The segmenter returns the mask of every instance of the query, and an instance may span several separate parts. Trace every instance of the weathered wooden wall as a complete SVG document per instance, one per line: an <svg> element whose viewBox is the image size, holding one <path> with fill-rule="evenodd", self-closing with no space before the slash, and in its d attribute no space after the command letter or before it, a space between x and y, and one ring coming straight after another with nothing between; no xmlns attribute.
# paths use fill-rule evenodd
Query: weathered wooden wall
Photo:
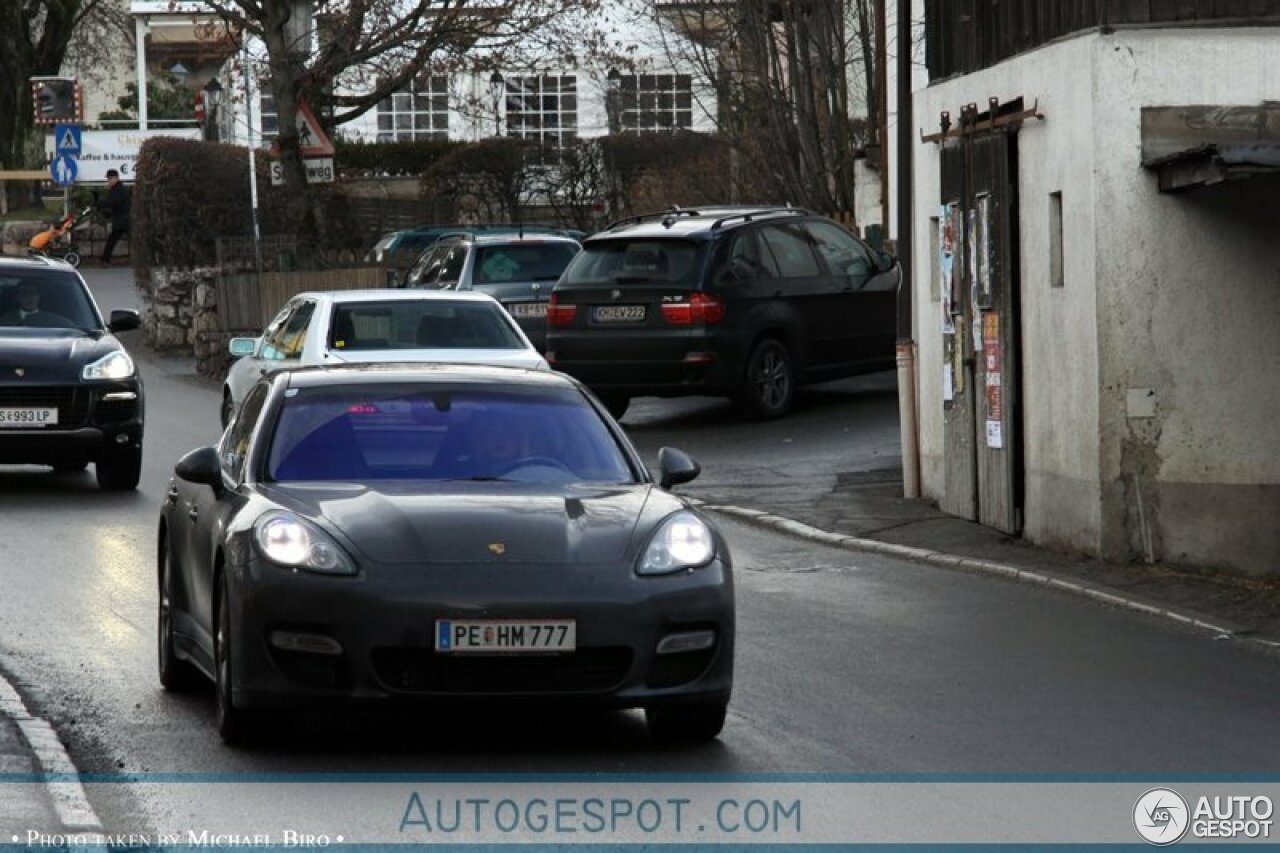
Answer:
<svg viewBox="0 0 1280 853"><path fill-rule="evenodd" d="M930 78L934 80L981 69L1065 35L1090 28L1155 23L1197 22L1208 24L1280 24L1280 0L926 0L926 54Z"/></svg>

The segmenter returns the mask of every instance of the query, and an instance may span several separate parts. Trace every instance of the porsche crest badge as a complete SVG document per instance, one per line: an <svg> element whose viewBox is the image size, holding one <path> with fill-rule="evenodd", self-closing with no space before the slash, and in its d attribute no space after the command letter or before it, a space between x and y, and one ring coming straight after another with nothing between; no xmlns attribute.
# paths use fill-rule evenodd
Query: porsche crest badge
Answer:
<svg viewBox="0 0 1280 853"><path fill-rule="evenodd" d="M505 553L506 548L504 543L490 543L488 548L494 555L501 556Z"/></svg>

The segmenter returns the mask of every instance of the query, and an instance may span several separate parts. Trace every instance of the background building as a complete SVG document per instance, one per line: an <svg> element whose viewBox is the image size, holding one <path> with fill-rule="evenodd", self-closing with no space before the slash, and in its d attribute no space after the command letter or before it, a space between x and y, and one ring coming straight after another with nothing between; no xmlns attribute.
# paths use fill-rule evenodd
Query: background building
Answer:
<svg viewBox="0 0 1280 853"><path fill-rule="evenodd" d="M1106 557L1227 567L1253 573L1280 574L1280 334L1280 220L1275 215L1280 179L1280 1L1229 2L1200 7L1142 2L961 4L929 0L925 16L930 84L914 94L914 335L918 348L919 435L923 490L946 510L1040 542Z"/></svg>

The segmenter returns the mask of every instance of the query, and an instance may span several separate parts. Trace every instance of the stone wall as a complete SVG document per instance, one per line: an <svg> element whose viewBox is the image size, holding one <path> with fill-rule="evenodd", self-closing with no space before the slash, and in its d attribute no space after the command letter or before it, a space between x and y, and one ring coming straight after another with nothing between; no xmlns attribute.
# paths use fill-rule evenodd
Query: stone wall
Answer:
<svg viewBox="0 0 1280 853"><path fill-rule="evenodd" d="M218 313L218 286L219 269L215 267L200 267L192 269L153 268L145 278L139 277L138 284L143 303L142 326L146 342L157 351L196 357L196 370L203 375L219 377L224 375L230 360L227 347L232 334L221 331Z"/></svg>

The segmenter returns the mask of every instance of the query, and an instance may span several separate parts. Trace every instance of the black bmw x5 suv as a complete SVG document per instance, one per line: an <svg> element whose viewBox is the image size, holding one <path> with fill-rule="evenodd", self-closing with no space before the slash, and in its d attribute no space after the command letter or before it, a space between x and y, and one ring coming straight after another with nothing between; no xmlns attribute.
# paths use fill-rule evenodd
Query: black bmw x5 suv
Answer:
<svg viewBox="0 0 1280 853"><path fill-rule="evenodd" d="M788 412L798 385L893 368L895 361L896 301L902 272L894 257L871 248L835 222L795 208L675 210L622 221L589 238L556 284L548 308L547 358L554 368L580 379L620 418L633 396L731 395L749 417L772 418Z"/></svg>
<svg viewBox="0 0 1280 853"><path fill-rule="evenodd" d="M79 471L94 462L99 485L106 489L134 489L140 478L144 414L143 387L133 361L113 333L139 327L138 312L118 308L105 323L80 274L68 264L39 257L25 258L0 258L0 464L48 464L58 471Z"/></svg>

